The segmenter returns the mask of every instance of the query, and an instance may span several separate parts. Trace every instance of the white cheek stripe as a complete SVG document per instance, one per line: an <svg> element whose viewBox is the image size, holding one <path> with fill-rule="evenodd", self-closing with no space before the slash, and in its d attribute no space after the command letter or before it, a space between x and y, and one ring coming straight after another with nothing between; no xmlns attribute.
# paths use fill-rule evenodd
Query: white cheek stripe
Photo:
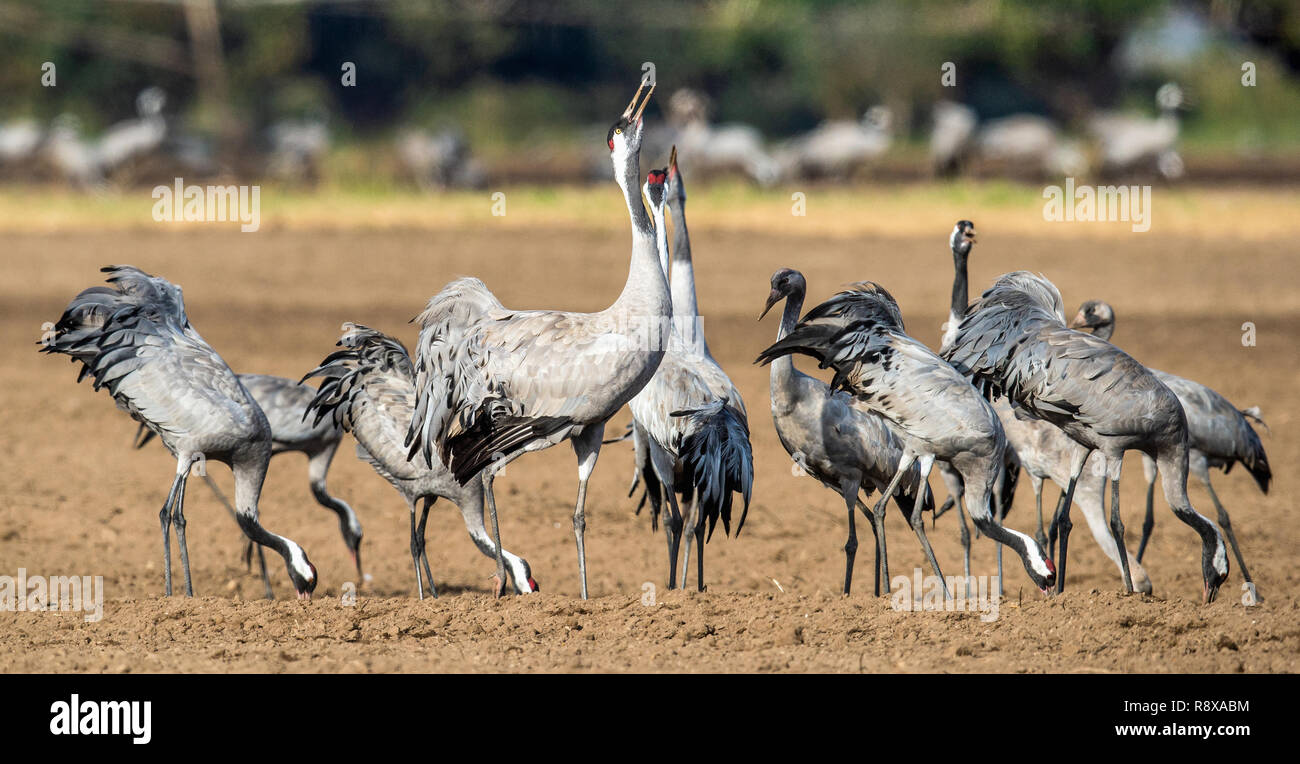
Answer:
<svg viewBox="0 0 1300 764"><path fill-rule="evenodd" d="M1027 552L1027 556L1034 570L1041 576L1045 578L1051 574L1050 570L1046 565L1045 561L1038 553L1037 542L1026 534L1007 528L1006 530L1024 541Z"/></svg>
<svg viewBox="0 0 1300 764"><path fill-rule="evenodd" d="M291 564L294 569L300 576L308 581L314 580L310 565L308 563L302 548L293 542L286 540L289 548Z"/></svg>

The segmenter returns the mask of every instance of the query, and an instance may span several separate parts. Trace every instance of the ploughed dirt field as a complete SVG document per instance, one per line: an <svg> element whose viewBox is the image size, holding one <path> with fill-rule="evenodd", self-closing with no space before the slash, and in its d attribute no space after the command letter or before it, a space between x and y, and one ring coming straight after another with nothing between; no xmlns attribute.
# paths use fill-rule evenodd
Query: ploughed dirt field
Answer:
<svg viewBox="0 0 1300 764"><path fill-rule="evenodd" d="M612 222L592 227L487 221L448 226L311 230L267 224L255 235L216 226L176 231L148 223L120 230L21 231L4 234L0 311L5 432L0 449L0 576L103 576L103 618L89 623L78 613L0 612L0 669L7 672L772 671L891 672L1289 672L1300 668L1300 577L1293 559L1300 540L1294 466L1300 458L1300 302L1294 232L1276 225L1257 228L1204 195L1143 235L1116 224L1045 224L1033 209L1021 225L998 228L1004 212L962 208L980 229L971 272L973 297L999 273L1020 268L1043 272L1062 289L1069 313L1087 298L1106 298L1118 312L1116 342L1147 364L1208 383L1242 407L1259 405L1273 432L1262 435L1276 479L1265 497L1242 468L1215 477L1263 601L1244 607L1238 566L1215 603L1202 607L1198 538L1157 498L1157 529L1145 559L1155 595L1122 597L1119 573L1097 548L1076 508L1067 593L1050 599L1037 592L1014 555L1007 556L1006 598L990 623L976 613L898 612L872 593L872 535L862 521L854 594L841 596L846 522L840 498L793 469L774 432L768 408L768 371L750 362L775 335L779 310L757 323L774 268L796 266L809 278L811 305L848 281L873 278L894 292L912 334L935 347L946 315L952 275L946 238L957 216L917 208L904 226L861 208L862 230L821 233L815 219L752 231L744 224L712 225L709 214L691 220L704 325L713 352L743 391L750 414L756 473L753 506L739 538L716 533L706 551L707 593L666 591L665 543L626 495L632 460L630 443L606 446L591 484L586 514L591 600L580 600L571 522L577 470L568 446L519 459L497 483L504 546L529 560L542 593L494 600L489 593L494 564L471 546L457 510L440 501L428 522L429 556L441 598L415 600L405 502L344 444L329 476L330 490L356 508L366 530L362 557L371 580L358 582L333 515L313 502L301 454L274 459L260 503L263 524L305 546L322 581L311 603L294 600L279 556L268 554L278 600L262 601L260 578L243 567L241 533L201 480L191 480L186 507L196 598L164 598L158 515L175 463L158 443L133 451L134 423L77 376L68 359L37 354L42 322L55 320L74 293L101 280L100 265L128 262L183 285L191 321L235 370L299 377L332 350L342 321L360 321L415 343L410 317L452 276L477 274L510 306L597 310L614 300L625 278L628 240L614 199L593 213ZM910 529L891 507L888 523L891 574L909 576L925 562ZM1136 550L1144 492L1139 458L1130 453L1121 494L1130 548ZM929 534L946 574L961 573L957 518L952 512ZM1024 479L1006 524L1032 533L1033 495ZM975 574L995 573L993 543L975 541ZM1210 518L1215 511L1203 487L1190 486L1193 504ZM1242 346L1244 322L1254 323L1256 346ZM216 480L231 493L229 470L211 465ZM353 606L340 597L348 583L359 584ZM630 417L624 410L607 431L619 434Z"/></svg>

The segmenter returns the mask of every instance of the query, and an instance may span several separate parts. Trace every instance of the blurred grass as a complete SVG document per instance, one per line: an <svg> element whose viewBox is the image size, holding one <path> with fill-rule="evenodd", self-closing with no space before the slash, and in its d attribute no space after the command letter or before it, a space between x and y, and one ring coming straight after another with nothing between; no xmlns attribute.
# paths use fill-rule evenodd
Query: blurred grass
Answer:
<svg viewBox="0 0 1300 764"><path fill-rule="evenodd" d="M872 236L944 236L957 218L975 219L982 234L1105 238L1133 233L1127 222L1053 223L1043 220L1043 186L1000 181L965 180L960 182L765 189L734 183L689 187L689 218L692 229L842 238ZM328 186L312 190L263 185L261 189L260 230L320 231L341 230L504 228L575 228L622 231L629 226L621 197L612 184L588 186L521 186L431 194L379 185ZM1295 210L1300 208L1300 187L1204 187L1156 186L1152 192L1152 234L1259 241L1291 235ZM54 188L0 187L0 231L53 233L72 231L237 229L234 222L155 222L152 217L154 201L148 188L85 194ZM494 193L504 193L504 215L494 215ZM804 215L796 215L795 193L804 193Z"/></svg>

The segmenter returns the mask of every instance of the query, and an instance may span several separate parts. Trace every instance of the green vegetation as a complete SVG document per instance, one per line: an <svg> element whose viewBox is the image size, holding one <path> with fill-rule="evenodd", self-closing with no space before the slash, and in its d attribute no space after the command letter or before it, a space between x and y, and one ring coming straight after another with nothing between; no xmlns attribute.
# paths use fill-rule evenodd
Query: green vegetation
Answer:
<svg viewBox="0 0 1300 764"><path fill-rule="evenodd" d="M774 139L808 129L826 117L855 117L876 102L895 108L907 143L922 138L933 100L950 97L973 104L986 117L1027 110L1047 113L1078 130L1092 109L1128 107L1153 114L1152 93L1164 79L1177 79L1193 101L1184 125L1188 148L1210 151L1273 152L1300 147L1300 7L1284 0L1247 0L1237 3L1132 0L920 2L813 0L730 0L702 4L671 0L627 4L582 0L497 4L426 1L219 3L221 89L195 75L196 48L185 8L205 3L0 0L0 119L27 113L46 120L69 111L91 132L132 114L135 93L156 84L172 96L168 108L197 133L219 133L223 112L253 141L262 127L278 118L327 115L338 143L361 145L388 137L399 124L463 125L479 154L490 160L523 148L542 151L568 147L581 127L608 120L610 103L620 103L643 61L654 61L666 91L688 84L709 94L717 120L749 122ZM1197 18L1203 40L1187 55L1124 70L1120 63L1135 32L1158 36L1178 11ZM957 87L941 87L938 68L945 60L957 63ZM347 60L357 64L357 87L340 87L340 65ZM1240 65L1247 59L1257 64L1257 87L1242 88ZM57 64L58 87L40 86L41 63Z"/></svg>

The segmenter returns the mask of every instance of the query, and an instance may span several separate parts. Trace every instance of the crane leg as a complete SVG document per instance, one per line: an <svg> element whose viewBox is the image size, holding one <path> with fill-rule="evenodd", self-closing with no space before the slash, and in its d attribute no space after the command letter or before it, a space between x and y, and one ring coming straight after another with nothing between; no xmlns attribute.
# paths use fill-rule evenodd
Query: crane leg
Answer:
<svg viewBox="0 0 1300 764"><path fill-rule="evenodd" d="M192 580L186 538L186 522L183 512L184 497L188 474L189 464L187 463L179 477L179 488L173 504L173 516L172 521L175 526L178 545L185 581L186 597L193 597Z"/></svg>
<svg viewBox="0 0 1300 764"><path fill-rule="evenodd" d="M916 455L905 449L897 470L890 483L872 509L872 513L875 519L874 527L877 532L877 579L876 596L880 596L882 582L886 595L890 588L890 580L888 569L885 527L885 508L888 501L893 497L896 490L912 464L916 459Z"/></svg>
<svg viewBox="0 0 1300 764"><path fill-rule="evenodd" d="M179 472L175 477L167 498L159 514L164 546L164 562L165 596L172 596L171 558L170 543L171 508L176 496L182 478Z"/></svg>
<svg viewBox="0 0 1300 764"><path fill-rule="evenodd" d="M266 563L263 547L259 544L254 544L264 585L264 590L265 598L269 600L275 599Z"/></svg>
<svg viewBox="0 0 1300 764"><path fill-rule="evenodd" d="M1035 496L1036 509L1038 526L1036 536L1036 540L1043 549L1048 548L1048 540L1044 528L1042 505L1043 480L1039 478L1030 477Z"/></svg>
<svg viewBox="0 0 1300 764"><path fill-rule="evenodd" d="M1002 485L1005 479L1005 470L1001 470L994 482L993 497L995 522L1002 527L1005 513L1005 508L1002 502ZM998 596L1004 595L1003 544L999 543L996 548L996 557L998 584Z"/></svg>
<svg viewBox="0 0 1300 764"><path fill-rule="evenodd" d="M434 598L439 597L430 568L427 555L425 530L430 509L436 501L436 497L425 497L417 530L419 557L424 573L424 577L428 582L430 592Z"/></svg>
<svg viewBox="0 0 1300 764"><path fill-rule="evenodd" d="M684 591L688 582L692 547L693 542L702 541L702 514L699 508L698 495L694 495L687 501L687 508L684 513L684 522L681 532L684 536L686 543L683 556L682 578L681 587ZM697 564L702 551L702 544L697 557ZM700 585L699 591L704 591L698 580L696 585Z"/></svg>
<svg viewBox="0 0 1300 764"><path fill-rule="evenodd" d="M1111 481L1110 529L1118 550L1126 595L1134 592L1124 536L1124 528L1120 514L1120 502L1119 493L1122 468L1122 454L1116 459L1107 459L1108 476Z"/></svg>
<svg viewBox="0 0 1300 764"><path fill-rule="evenodd" d="M960 526L960 537L963 548L964 576L966 577L965 591L968 599L970 596L970 579L972 574L971 567L971 537L967 522L965 510L959 503L957 509L959 514Z"/></svg>
<svg viewBox="0 0 1300 764"><path fill-rule="evenodd" d="M424 590L417 538L416 504L414 500L408 500L409 518L410 529L409 534L409 544L417 585L417 597L422 600L424 596Z"/></svg>
<svg viewBox="0 0 1300 764"><path fill-rule="evenodd" d="M673 489L674 481L673 461L671 455L647 437L646 445L648 453L649 469L646 474L647 490L650 490L650 476L654 477L655 489L660 495L658 505L663 513L663 525L668 555L669 568L667 585L670 590L677 587L677 567L683 524L683 520L676 493Z"/></svg>
<svg viewBox="0 0 1300 764"><path fill-rule="evenodd" d="M683 522L682 516L677 503L675 492L661 484L660 488L665 515L663 524L667 546L669 562L668 588L672 589L677 587L677 570L676 566L679 554Z"/></svg>
<svg viewBox="0 0 1300 764"><path fill-rule="evenodd" d="M939 564L925 533L923 521L922 507L926 494L929 490L928 477L934 462L934 456L926 455L920 458L920 473L915 493L914 502L909 519L911 525L936 575L942 584L946 599L952 599L952 595L940 569Z"/></svg>
<svg viewBox="0 0 1300 764"><path fill-rule="evenodd" d="M1079 478L1090 455L1092 450L1083 451L1082 456L1076 455L1071 471L1071 477L1055 522L1059 534L1060 546L1060 556L1056 562L1057 572L1056 590L1058 594L1063 592L1065 583L1069 533L1072 527L1069 515L1075 489Z"/></svg>
<svg viewBox="0 0 1300 764"><path fill-rule="evenodd" d="M873 586L874 596L880 596L881 579L880 534L877 523L877 518L873 511L860 498L855 501L858 508L869 522L875 542L873 545L875 549L874 581Z"/></svg>
<svg viewBox="0 0 1300 764"><path fill-rule="evenodd" d="M495 502L493 486L496 469L496 465L489 465L482 474L483 492L488 509L495 547L495 557L497 568L494 596L499 598L503 595L506 583L506 573L499 528L498 516Z"/></svg>
<svg viewBox="0 0 1300 764"><path fill-rule="evenodd" d="M846 557L846 563L843 590L843 594L847 596L851 593L852 577L856 552L858 545L856 533L855 505L857 504L857 495L860 489L860 485L857 481L849 480L841 481L840 492L846 502L848 511L848 536L844 549Z"/></svg>
<svg viewBox="0 0 1300 764"><path fill-rule="evenodd" d="M959 506L954 496L949 494L941 506L932 513L932 529L936 527L937 519L955 506Z"/></svg>
<svg viewBox="0 0 1300 764"><path fill-rule="evenodd" d="M595 467L603 439L604 423L585 427L572 441L574 450L578 459L579 487L573 518L573 526L577 550L582 599L588 599L585 546L585 502L589 478Z"/></svg>
<svg viewBox="0 0 1300 764"><path fill-rule="evenodd" d="M697 550L697 591L702 592L706 591L706 587L704 579L705 524L699 515L698 506L698 494L692 505L694 511L697 517L695 535Z"/></svg>
<svg viewBox="0 0 1300 764"><path fill-rule="evenodd" d="M1048 556L1055 559L1056 549L1056 544L1058 537L1058 527L1057 523L1065 498L1065 489L1059 493L1055 509L1054 508L1048 530L1049 542L1049 547Z"/></svg>
<svg viewBox="0 0 1300 764"><path fill-rule="evenodd" d="M1148 456L1143 453L1143 461L1144 475L1147 482L1145 515L1142 530L1142 535L1136 557L1137 561L1141 564L1154 524L1154 495L1157 472L1155 462Z"/></svg>

